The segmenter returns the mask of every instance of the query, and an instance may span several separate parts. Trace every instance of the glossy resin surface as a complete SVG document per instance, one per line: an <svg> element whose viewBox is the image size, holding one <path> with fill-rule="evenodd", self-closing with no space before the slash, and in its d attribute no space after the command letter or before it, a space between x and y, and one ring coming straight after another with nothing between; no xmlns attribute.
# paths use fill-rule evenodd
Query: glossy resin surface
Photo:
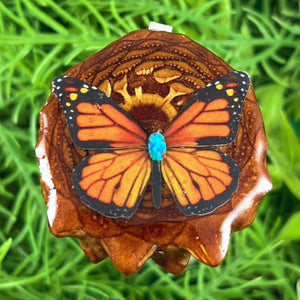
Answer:
<svg viewBox="0 0 300 300"><path fill-rule="evenodd" d="M164 182L162 189L162 200L160 209L154 209L150 181L136 214L128 219L114 219L103 216L83 204L72 187L71 177L74 167L86 156L96 151L78 149L73 145L62 109L52 92L40 115L40 131L36 148L36 155L40 166L43 197L47 205L47 214L50 230L57 237L71 236L79 239L82 249L94 264L109 256L116 267L123 273L129 275L138 271L149 257L166 270L175 274L180 274L188 264L190 255L209 266L217 266L225 259L231 233L246 227L254 220L257 207L262 197L272 187L266 165L265 155L267 144L261 113L251 86L244 104L236 140L232 144L218 147L220 151L224 152L236 162L241 174L237 190L233 195L230 201L210 214L186 217L179 211ZM198 91L211 82L225 74L232 72L232 68L221 59L187 37L181 34L143 30L138 30L127 35L109 45L104 49L68 70L66 74L84 81L96 87L120 104L142 127L148 135L154 132L163 132L182 106Z"/></svg>

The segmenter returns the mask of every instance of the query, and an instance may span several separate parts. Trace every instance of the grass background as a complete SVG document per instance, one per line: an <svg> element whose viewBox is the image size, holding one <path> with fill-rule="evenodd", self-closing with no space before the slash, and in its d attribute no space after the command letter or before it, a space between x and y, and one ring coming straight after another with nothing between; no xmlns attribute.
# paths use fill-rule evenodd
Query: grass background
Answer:
<svg viewBox="0 0 300 300"><path fill-rule="evenodd" d="M261 1L225 0L162 0L117 1L75 0L1 0L0 5L0 249L0 299L191 299L300 299L300 142L300 23L299 2L294 0ZM77 240L70 238L56 239L48 231L45 206L40 190L38 166L34 156L34 149L38 132L38 115L50 92L52 79L66 70L130 31L147 27L151 20L174 26L174 31L185 34L223 58L236 69L247 71L252 77L257 97L263 113L269 143L268 164L275 188L264 199L259 208L257 217L252 225L245 230L233 234L228 254L223 264L215 269L192 260L187 269L181 276L174 276L163 271L149 260L139 273L130 277L120 274L108 259L96 265L92 264L81 251Z"/></svg>

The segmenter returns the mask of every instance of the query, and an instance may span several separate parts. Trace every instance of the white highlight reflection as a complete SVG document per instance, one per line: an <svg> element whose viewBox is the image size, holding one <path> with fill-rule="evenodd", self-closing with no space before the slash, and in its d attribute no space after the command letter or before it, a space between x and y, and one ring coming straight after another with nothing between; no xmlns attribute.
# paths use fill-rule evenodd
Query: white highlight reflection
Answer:
<svg viewBox="0 0 300 300"><path fill-rule="evenodd" d="M271 190L272 186L271 182L264 176L260 176L255 187L245 197L233 210L227 217L224 221L221 227L221 233L222 239L221 244L222 250L224 254L226 253L228 248L231 232L232 224L238 216L245 212L249 207L252 203L253 199L260 194L262 194ZM264 146L261 141L257 146L256 154L259 159L264 155L263 150L264 152ZM260 165L264 162L259 161L261 162L257 162L258 165Z"/></svg>
<svg viewBox="0 0 300 300"><path fill-rule="evenodd" d="M39 162L39 168L41 176L41 180L46 184L49 189L49 192L47 206L48 207L47 212L47 216L50 227L52 227L56 213L57 209L57 192L54 185L53 180L50 169L49 161L46 155L45 142L43 138L39 143L39 144L35 151L37 158L38 156Z"/></svg>

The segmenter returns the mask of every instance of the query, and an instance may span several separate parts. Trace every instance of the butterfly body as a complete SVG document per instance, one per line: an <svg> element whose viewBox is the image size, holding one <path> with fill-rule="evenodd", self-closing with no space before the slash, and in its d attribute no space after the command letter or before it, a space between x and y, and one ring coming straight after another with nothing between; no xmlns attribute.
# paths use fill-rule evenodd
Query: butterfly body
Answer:
<svg viewBox="0 0 300 300"><path fill-rule="evenodd" d="M161 133L157 132L156 133L152 133L149 137L148 144L148 148L149 154L152 160L159 161L161 161L166 152L167 149L164 137Z"/></svg>
<svg viewBox="0 0 300 300"><path fill-rule="evenodd" d="M237 188L240 173L238 167L234 161L224 153L210 147L233 143L237 132L242 106L250 84L249 75L243 72L233 72L208 85L197 93L181 110L163 133L158 132L152 133L149 137L136 121L113 100L96 88L76 79L68 77L57 77L53 83L53 89L56 96L62 105L73 143L79 148L88 149L97 149L98 153L85 157L74 169L72 179L75 190L85 204L103 215L110 217L131 217L135 212L141 201L148 182L151 176L153 201L155 208L159 208L161 203L162 178L168 187L177 205L184 215L204 215L213 211L228 201Z"/></svg>

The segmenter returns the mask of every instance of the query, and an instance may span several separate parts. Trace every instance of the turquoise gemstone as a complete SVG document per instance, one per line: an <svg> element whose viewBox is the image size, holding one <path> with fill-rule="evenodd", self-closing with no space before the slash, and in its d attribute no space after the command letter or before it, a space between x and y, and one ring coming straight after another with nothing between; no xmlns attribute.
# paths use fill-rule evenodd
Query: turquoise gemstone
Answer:
<svg viewBox="0 0 300 300"><path fill-rule="evenodd" d="M149 154L152 159L153 160L157 161L161 161L166 151L166 145L164 137L161 133L155 132L157 133L152 133L149 137L148 144L148 148Z"/></svg>

